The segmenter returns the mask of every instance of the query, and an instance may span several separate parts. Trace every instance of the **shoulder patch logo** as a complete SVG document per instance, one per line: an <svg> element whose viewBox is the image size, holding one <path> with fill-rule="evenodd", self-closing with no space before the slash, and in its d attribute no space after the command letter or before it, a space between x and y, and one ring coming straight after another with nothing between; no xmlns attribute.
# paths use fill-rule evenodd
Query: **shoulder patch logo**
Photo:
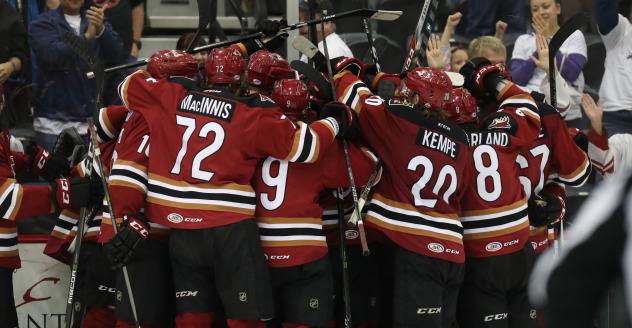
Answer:
<svg viewBox="0 0 632 328"><path fill-rule="evenodd" d="M509 129L511 128L509 116L504 116L502 117L494 118L492 122L489 124L488 129Z"/></svg>
<svg viewBox="0 0 632 328"><path fill-rule="evenodd" d="M274 103L274 101L269 97L262 94L259 94L259 96L261 100L261 101L265 102L269 102Z"/></svg>

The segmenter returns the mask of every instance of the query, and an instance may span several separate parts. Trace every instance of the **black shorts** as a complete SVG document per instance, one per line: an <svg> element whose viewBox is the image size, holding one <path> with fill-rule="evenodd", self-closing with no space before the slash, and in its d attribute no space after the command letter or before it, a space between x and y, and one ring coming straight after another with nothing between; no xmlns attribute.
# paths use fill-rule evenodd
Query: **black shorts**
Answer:
<svg viewBox="0 0 632 328"><path fill-rule="evenodd" d="M363 324L369 327L379 327L380 320L383 316L381 309L384 304L381 295L381 289L385 286L387 281L382 280L380 274L380 251L384 245L370 244L371 256L363 256L361 247L358 245L351 245L346 247L348 264L350 287L351 316L354 324ZM340 323L344 323L344 306L342 286L342 267L340 257L340 248L336 246L329 249L329 254L334 278L335 312L336 321Z"/></svg>
<svg viewBox="0 0 632 328"><path fill-rule="evenodd" d="M254 220L250 219L219 227L194 230L170 230L170 254L173 271L175 292L178 313L193 312L217 312L223 307L227 318L248 320L269 319L273 317L273 299L268 268L260 243L259 230Z"/></svg>
<svg viewBox="0 0 632 328"><path fill-rule="evenodd" d="M10 268L0 268L0 327L14 328L18 328L18 319L14 301L13 284L13 280L12 280L14 269Z"/></svg>
<svg viewBox="0 0 632 328"><path fill-rule="evenodd" d="M83 244L89 247L92 255L86 261L87 268L86 273L86 280L85 287L87 292L85 294L85 302L88 309L93 306L105 308L115 307L116 285L116 272L111 269L111 265L103 251L102 245L91 243Z"/></svg>
<svg viewBox="0 0 632 328"><path fill-rule="evenodd" d="M517 252L511 254L482 258L472 258L466 260L466 271L465 280L460 292L458 304L458 320L461 328L480 327L504 328L508 327L517 328L529 328L537 326L536 313L529 304L527 294L527 283L535 255L533 248L528 246Z"/></svg>
<svg viewBox="0 0 632 328"><path fill-rule="evenodd" d="M281 268L270 268L270 273L274 294L276 313L274 321L280 323L292 323L320 327L326 327L333 319L333 278L329 258L325 256L319 260L301 265Z"/></svg>
<svg viewBox="0 0 632 328"><path fill-rule="evenodd" d="M159 324L167 326L174 320L175 310L173 291L173 281L167 243L151 238L141 242L133 259L126 266L128 271L138 317L141 324ZM128 322L134 322L133 315L122 271L118 270L116 277L116 318Z"/></svg>
<svg viewBox="0 0 632 328"><path fill-rule="evenodd" d="M456 321L456 311L458 292L464 277L464 264L455 263L418 254L398 247L395 256L395 276L393 304L394 327L427 327L446 328L453 327Z"/></svg>

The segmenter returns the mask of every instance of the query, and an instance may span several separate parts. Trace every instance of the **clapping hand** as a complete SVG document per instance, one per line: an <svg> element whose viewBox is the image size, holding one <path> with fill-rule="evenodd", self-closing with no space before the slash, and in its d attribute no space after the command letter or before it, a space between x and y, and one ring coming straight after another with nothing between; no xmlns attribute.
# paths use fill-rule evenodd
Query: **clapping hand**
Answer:
<svg viewBox="0 0 632 328"><path fill-rule="evenodd" d="M85 37L88 39L94 38L98 36L103 32L104 26L104 13L105 7L102 8L94 6L91 6L86 12L86 17L88 20L88 28L85 33Z"/></svg>

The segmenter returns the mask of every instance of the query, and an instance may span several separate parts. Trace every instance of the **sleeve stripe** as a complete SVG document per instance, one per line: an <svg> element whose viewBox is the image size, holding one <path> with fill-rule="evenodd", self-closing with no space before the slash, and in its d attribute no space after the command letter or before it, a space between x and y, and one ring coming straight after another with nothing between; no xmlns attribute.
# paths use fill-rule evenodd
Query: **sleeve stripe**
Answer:
<svg viewBox="0 0 632 328"><path fill-rule="evenodd" d="M99 113L97 131L97 137L99 138L99 142L103 142L111 140L116 137L113 131L114 130L110 121L107 115L107 108L102 108Z"/></svg>
<svg viewBox="0 0 632 328"><path fill-rule="evenodd" d="M296 161L299 162L307 162L313 154L314 139L315 137L312 131L309 127L310 126L304 126L305 134L305 135L301 151L299 156Z"/></svg>
<svg viewBox="0 0 632 328"><path fill-rule="evenodd" d="M13 221L16 217L20 209L22 204L23 194L23 189L18 183L14 189L11 205L7 213L8 213L8 218Z"/></svg>
<svg viewBox="0 0 632 328"><path fill-rule="evenodd" d="M146 169L144 170L140 168L128 165L120 164L115 163L112 168L112 172L128 171L139 176L145 180L147 180L147 176Z"/></svg>
<svg viewBox="0 0 632 328"><path fill-rule="evenodd" d="M295 162L301 155L303 151L304 142L305 140L305 136L307 132L307 126L306 124L302 122L298 122L298 125L300 130L295 139L294 144L288 160L292 162ZM297 138L299 139L297 141L296 138Z"/></svg>
<svg viewBox="0 0 632 328"><path fill-rule="evenodd" d="M147 182L146 178L145 180L140 179L132 174L124 174L127 172L113 172L109 179L109 186L121 186L126 187L130 186L129 184L136 186L146 193L148 188Z"/></svg>
<svg viewBox="0 0 632 328"><path fill-rule="evenodd" d="M588 179L590 175L592 167L591 162L586 156L582 165L576 170L569 175L562 176L558 176L555 180L556 182L560 182L570 186L578 187L583 185Z"/></svg>

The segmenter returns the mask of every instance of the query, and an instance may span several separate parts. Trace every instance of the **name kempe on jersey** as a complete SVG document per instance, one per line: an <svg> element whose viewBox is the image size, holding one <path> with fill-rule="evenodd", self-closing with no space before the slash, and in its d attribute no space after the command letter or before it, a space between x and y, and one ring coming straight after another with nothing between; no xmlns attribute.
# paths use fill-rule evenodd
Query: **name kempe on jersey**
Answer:
<svg viewBox="0 0 632 328"><path fill-rule="evenodd" d="M327 254L327 245L321 217L324 211L319 204L319 194L326 189L349 186L346 163L343 156L343 150L340 142L335 142L321 159L312 164L292 163L270 157L258 165L253 184L257 197L256 216L260 231L263 250L267 257L269 265L273 267L283 267L299 265L317 260ZM377 161L376 157L366 149L358 147L350 143L349 152L355 183L360 186L366 183Z"/></svg>
<svg viewBox="0 0 632 328"><path fill-rule="evenodd" d="M527 204L528 200L519 178L519 169L516 159L519 153L533 142L540 135L541 125L538 109L531 96L512 83L507 81L498 95L499 109L484 119L478 132L471 133L470 137L472 149L472 181L462 203L462 221L464 229L465 250L467 257L485 257L513 253L523 248L529 238L529 224Z"/></svg>
<svg viewBox="0 0 632 328"><path fill-rule="evenodd" d="M129 141L119 143L114 167L117 171L118 180L110 182L122 192L146 194L145 214L152 221L172 228L191 229L221 226L254 217L255 205L255 193L250 183L259 160L268 156L295 162L314 162L334 142L338 127L333 119L320 120L308 125L301 122L293 123L282 114L274 102L267 97L260 95L238 97L227 91L214 89L204 90L197 88L191 80L183 78L154 80L145 71L137 71L126 79L118 88L125 106L138 113L146 128L136 128L132 135L125 138ZM136 204L122 209L120 214L115 208L117 217L142 205L137 199ZM128 148L126 159L118 150L119 146ZM145 155L134 157L134 150ZM142 144L151 144L151 150Z"/></svg>
<svg viewBox="0 0 632 328"><path fill-rule="evenodd" d="M565 198L564 185L576 187L586 182L591 172L591 164L587 154L578 147L570 136L564 120L556 110L549 105L539 102L535 102L538 106L542 123L542 130L539 137L535 140L518 155L517 160L520 170L520 180L523 185L527 199L533 194L539 194L545 189ZM547 227L531 227L530 234L530 241L537 254L541 253L549 247L549 241Z"/></svg>
<svg viewBox="0 0 632 328"><path fill-rule="evenodd" d="M364 83L348 71L335 76L339 100L344 102L356 111L365 140L384 162L384 171L380 182L376 187L368 209L366 226L380 231L399 246L419 254L458 263L464 262L463 239L463 228L459 219L461 199L468 181L467 168L471 164L467 135L461 128L450 122L442 122L423 118L419 108L415 108L394 100L386 100L372 95Z"/></svg>

